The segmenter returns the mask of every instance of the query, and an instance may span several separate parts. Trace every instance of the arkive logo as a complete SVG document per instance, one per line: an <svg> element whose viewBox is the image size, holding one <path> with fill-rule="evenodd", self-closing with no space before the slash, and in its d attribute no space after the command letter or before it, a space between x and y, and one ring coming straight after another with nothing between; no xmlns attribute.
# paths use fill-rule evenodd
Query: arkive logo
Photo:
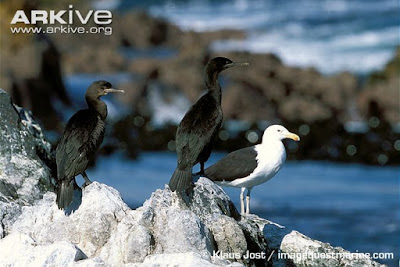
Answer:
<svg viewBox="0 0 400 267"><path fill-rule="evenodd" d="M112 13L108 10L90 10L84 15L78 10L74 10L72 5L69 5L69 10L60 10L57 12L53 10L31 10L31 20L29 20L24 10L17 10L10 24L22 23L27 24L37 24L38 21L44 24L55 24L56 22L60 24L72 24L78 20L79 20L81 24L86 25L92 17L95 24L100 25L107 25L112 23Z"/></svg>
<svg viewBox="0 0 400 267"><path fill-rule="evenodd" d="M10 29L12 33L40 33L51 34L56 33L79 34L95 34L102 33L105 35L112 35L112 26L105 26L112 24L112 13L108 10L90 10L86 12L82 12L74 9L73 5L69 5L69 10L31 10L29 15L27 15L24 10L17 10L14 15L10 23ZM82 26L88 24L91 20L97 26L92 26L87 29ZM26 27L15 24L22 23L26 25L35 26L33 27ZM80 23L81 26L76 26ZM56 23L59 26L55 26Z"/></svg>

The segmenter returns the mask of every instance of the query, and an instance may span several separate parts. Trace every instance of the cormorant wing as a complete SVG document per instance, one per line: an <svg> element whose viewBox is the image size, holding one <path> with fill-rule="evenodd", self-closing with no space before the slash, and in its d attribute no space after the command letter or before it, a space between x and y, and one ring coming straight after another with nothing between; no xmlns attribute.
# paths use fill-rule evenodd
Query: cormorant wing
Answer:
<svg viewBox="0 0 400 267"><path fill-rule="evenodd" d="M257 165L257 153L254 146L246 148L244 148L230 153L214 164L205 170L205 176L212 180L217 181L232 181L239 178L243 178L249 175L256 169Z"/></svg>
<svg viewBox="0 0 400 267"><path fill-rule="evenodd" d="M212 139L221 126L223 116L222 111L217 104L217 102L208 94L206 94L197 101L186 114L180 124L176 135L178 159L185 160L184 164L194 164L197 158L205 146L209 145Z"/></svg>
<svg viewBox="0 0 400 267"><path fill-rule="evenodd" d="M93 112L87 109L85 110L81 110L71 117L66 126L56 150L56 155L58 179L72 178L77 175L83 172L94 155L104 136L104 122Z"/></svg>

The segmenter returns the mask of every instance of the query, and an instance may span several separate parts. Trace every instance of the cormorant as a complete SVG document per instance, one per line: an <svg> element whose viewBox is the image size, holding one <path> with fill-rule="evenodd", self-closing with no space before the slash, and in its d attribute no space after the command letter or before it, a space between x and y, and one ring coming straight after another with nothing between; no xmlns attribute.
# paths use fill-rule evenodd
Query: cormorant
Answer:
<svg viewBox="0 0 400 267"><path fill-rule="evenodd" d="M91 183L85 171L89 162L94 157L97 150L103 141L105 129L105 120L107 116L107 105L99 98L110 93L122 93L125 91L113 89L109 82L101 80L93 82L86 91L85 98L89 109L80 110L71 117L66 126L58 144L56 151L57 174L58 178L57 183L57 202L60 209L65 208L70 205L73 199L73 191L76 186L75 176L81 174L85 180L85 186Z"/></svg>
<svg viewBox="0 0 400 267"><path fill-rule="evenodd" d="M217 57L208 62L205 68L205 81L208 92L201 97L187 112L179 125L176 134L176 147L178 158L177 163L177 167L170 180L169 186L172 191L184 191L190 187L192 179L192 168L195 164L200 163L201 167L200 173L204 173L204 164L208 159L210 155L214 139L220 128L223 119L223 115L221 105L221 88L218 82L218 74L222 71L231 67L248 65L248 63L237 63L233 62L229 59L222 57Z"/></svg>
<svg viewBox="0 0 400 267"><path fill-rule="evenodd" d="M261 144L237 150L229 154L205 170L205 176L219 184L224 186L241 187L240 201L241 205L241 215L250 214L250 193L253 187L263 183L275 176L282 166L286 158L285 148L282 142L283 139L289 138L295 141L300 141L299 136L290 132L284 127L280 125L273 125L265 129ZM244 192L247 187L246 204L246 213L244 209Z"/></svg>

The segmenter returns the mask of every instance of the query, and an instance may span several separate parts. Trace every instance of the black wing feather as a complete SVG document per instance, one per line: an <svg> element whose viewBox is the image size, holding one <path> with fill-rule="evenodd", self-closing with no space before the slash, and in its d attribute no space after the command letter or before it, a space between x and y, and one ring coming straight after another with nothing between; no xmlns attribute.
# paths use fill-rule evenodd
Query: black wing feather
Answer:
<svg viewBox="0 0 400 267"><path fill-rule="evenodd" d="M84 172L89 162L94 156L104 137L104 122L100 119L96 113L87 109L78 111L69 121L66 126L56 150L56 157L58 177L59 180L68 179L72 179L77 175Z"/></svg>
<svg viewBox="0 0 400 267"><path fill-rule="evenodd" d="M189 110L185 115L180 124L177 130L176 136L176 140L178 159L178 164L182 167L193 166L197 161L199 155L208 144L213 141L213 138L219 130L221 126L223 115L220 107L214 98L210 94L206 94L198 100Z"/></svg>
<svg viewBox="0 0 400 267"><path fill-rule="evenodd" d="M214 164L205 170L205 175L210 179L216 181L232 181L239 178L243 178L251 174L257 166L257 153L254 146L252 147L244 148L230 153Z"/></svg>

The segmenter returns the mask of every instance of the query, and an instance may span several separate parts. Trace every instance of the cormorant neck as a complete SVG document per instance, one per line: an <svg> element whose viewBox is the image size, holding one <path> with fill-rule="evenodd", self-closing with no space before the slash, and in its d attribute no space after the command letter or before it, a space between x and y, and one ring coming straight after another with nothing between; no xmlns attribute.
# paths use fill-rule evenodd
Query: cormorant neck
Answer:
<svg viewBox="0 0 400 267"><path fill-rule="evenodd" d="M221 88L218 82L218 72L211 72L211 73L206 71L205 75L205 79L207 88L208 89L210 94L212 94L219 103L221 103Z"/></svg>
<svg viewBox="0 0 400 267"><path fill-rule="evenodd" d="M98 98L94 98L89 96L85 96L86 101L89 109L93 110L94 111L100 116L104 122L107 116L107 107L105 103Z"/></svg>
<svg viewBox="0 0 400 267"><path fill-rule="evenodd" d="M219 72L213 71L211 72L206 69L205 73L205 77L206 85L209 90L212 90L219 86L218 82L218 78Z"/></svg>

